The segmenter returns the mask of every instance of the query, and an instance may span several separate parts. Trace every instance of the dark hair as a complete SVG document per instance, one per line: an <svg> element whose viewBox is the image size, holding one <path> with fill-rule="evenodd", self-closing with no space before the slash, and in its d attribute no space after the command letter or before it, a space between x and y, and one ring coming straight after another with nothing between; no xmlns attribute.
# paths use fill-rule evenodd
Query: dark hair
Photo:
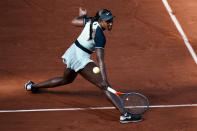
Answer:
<svg viewBox="0 0 197 131"><path fill-rule="evenodd" d="M92 29L92 25L95 21L99 21L99 19L104 13L109 12L110 12L110 11L106 9L102 9L98 11L94 17L91 17L90 30L90 35L89 40L93 39L92 38L92 34L93 30Z"/></svg>

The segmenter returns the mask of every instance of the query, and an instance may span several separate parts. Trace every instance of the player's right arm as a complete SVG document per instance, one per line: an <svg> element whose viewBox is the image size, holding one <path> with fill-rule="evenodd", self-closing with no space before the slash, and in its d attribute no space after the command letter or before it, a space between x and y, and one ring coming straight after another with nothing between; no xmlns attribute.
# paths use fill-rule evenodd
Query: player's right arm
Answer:
<svg viewBox="0 0 197 131"><path fill-rule="evenodd" d="M101 73L102 78L103 80L102 85L103 83L102 87L103 86L106 88L111 85L109 83L107 77L106 69L104 61L104 51L106 40L102 29L100 28L102 27L97 26L96 30L93 30L93 33L92 33L94 41L95 41L95 48L96 56L99 66Z"/></svg>
<svg viewBox="0 0 197 131"><path fill-rule="evenodd" d="M99 67L101 71L101 74L103 81L102 83L105 88L106 88L111 85L109 83L107 77L106 69L104 61L104 49L98 48L95 49L96 54L97 62L98 60Z"/></svg>
<svg viewBox="0 0 197 131"><path fill-rule="evenodd" d="M77 27L84 27L84 26L88 20L87 15L87 10L85 9L83 10L80 6L79 11L79 16L75 18L71 21L71 24Z"/></svg>

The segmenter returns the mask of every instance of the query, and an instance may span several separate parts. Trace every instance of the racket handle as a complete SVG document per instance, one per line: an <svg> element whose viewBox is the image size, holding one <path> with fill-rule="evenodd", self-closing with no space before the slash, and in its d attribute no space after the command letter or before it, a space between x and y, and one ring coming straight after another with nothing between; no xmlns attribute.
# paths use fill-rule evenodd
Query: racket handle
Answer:
<svg viewBox="0 0 197 131"><path fill-rule="evenodd" d="M110 87L108 87L107 90L114 94L116 94L117 91L116 91Z"/></svg>

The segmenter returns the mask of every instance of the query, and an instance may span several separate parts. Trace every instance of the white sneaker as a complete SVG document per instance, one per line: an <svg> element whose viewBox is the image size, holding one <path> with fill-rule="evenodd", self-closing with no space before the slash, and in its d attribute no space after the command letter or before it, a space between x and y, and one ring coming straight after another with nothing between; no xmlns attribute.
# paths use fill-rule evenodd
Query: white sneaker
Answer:
<svg viewBox="0 0 197 131"><path fill-rule="evenodd" d="M30 91L35 92L38 90L35 88L33 88L34 82L30 81L28 82L24 85L26 91Z"/></svg>
<svg viewBox="0 0 197 131"><path fill-rule="evenodd" d="M125 113L125 114L120 116L120 123L124 123L135 122L139 122L143 120L143 118L139 115L134 115L130 113Z"/></svg>

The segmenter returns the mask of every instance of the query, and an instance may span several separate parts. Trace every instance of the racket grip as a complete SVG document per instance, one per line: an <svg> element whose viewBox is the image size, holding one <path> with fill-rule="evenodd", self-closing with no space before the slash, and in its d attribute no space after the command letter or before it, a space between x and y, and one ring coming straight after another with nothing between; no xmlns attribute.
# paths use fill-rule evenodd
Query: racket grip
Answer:
<svg viewBox="0 0 197 131"><path fill-rule="evenodd" d="M116 91L110 87L107 87L107 90L114 94L116 94L117 91Z"/></svg>

